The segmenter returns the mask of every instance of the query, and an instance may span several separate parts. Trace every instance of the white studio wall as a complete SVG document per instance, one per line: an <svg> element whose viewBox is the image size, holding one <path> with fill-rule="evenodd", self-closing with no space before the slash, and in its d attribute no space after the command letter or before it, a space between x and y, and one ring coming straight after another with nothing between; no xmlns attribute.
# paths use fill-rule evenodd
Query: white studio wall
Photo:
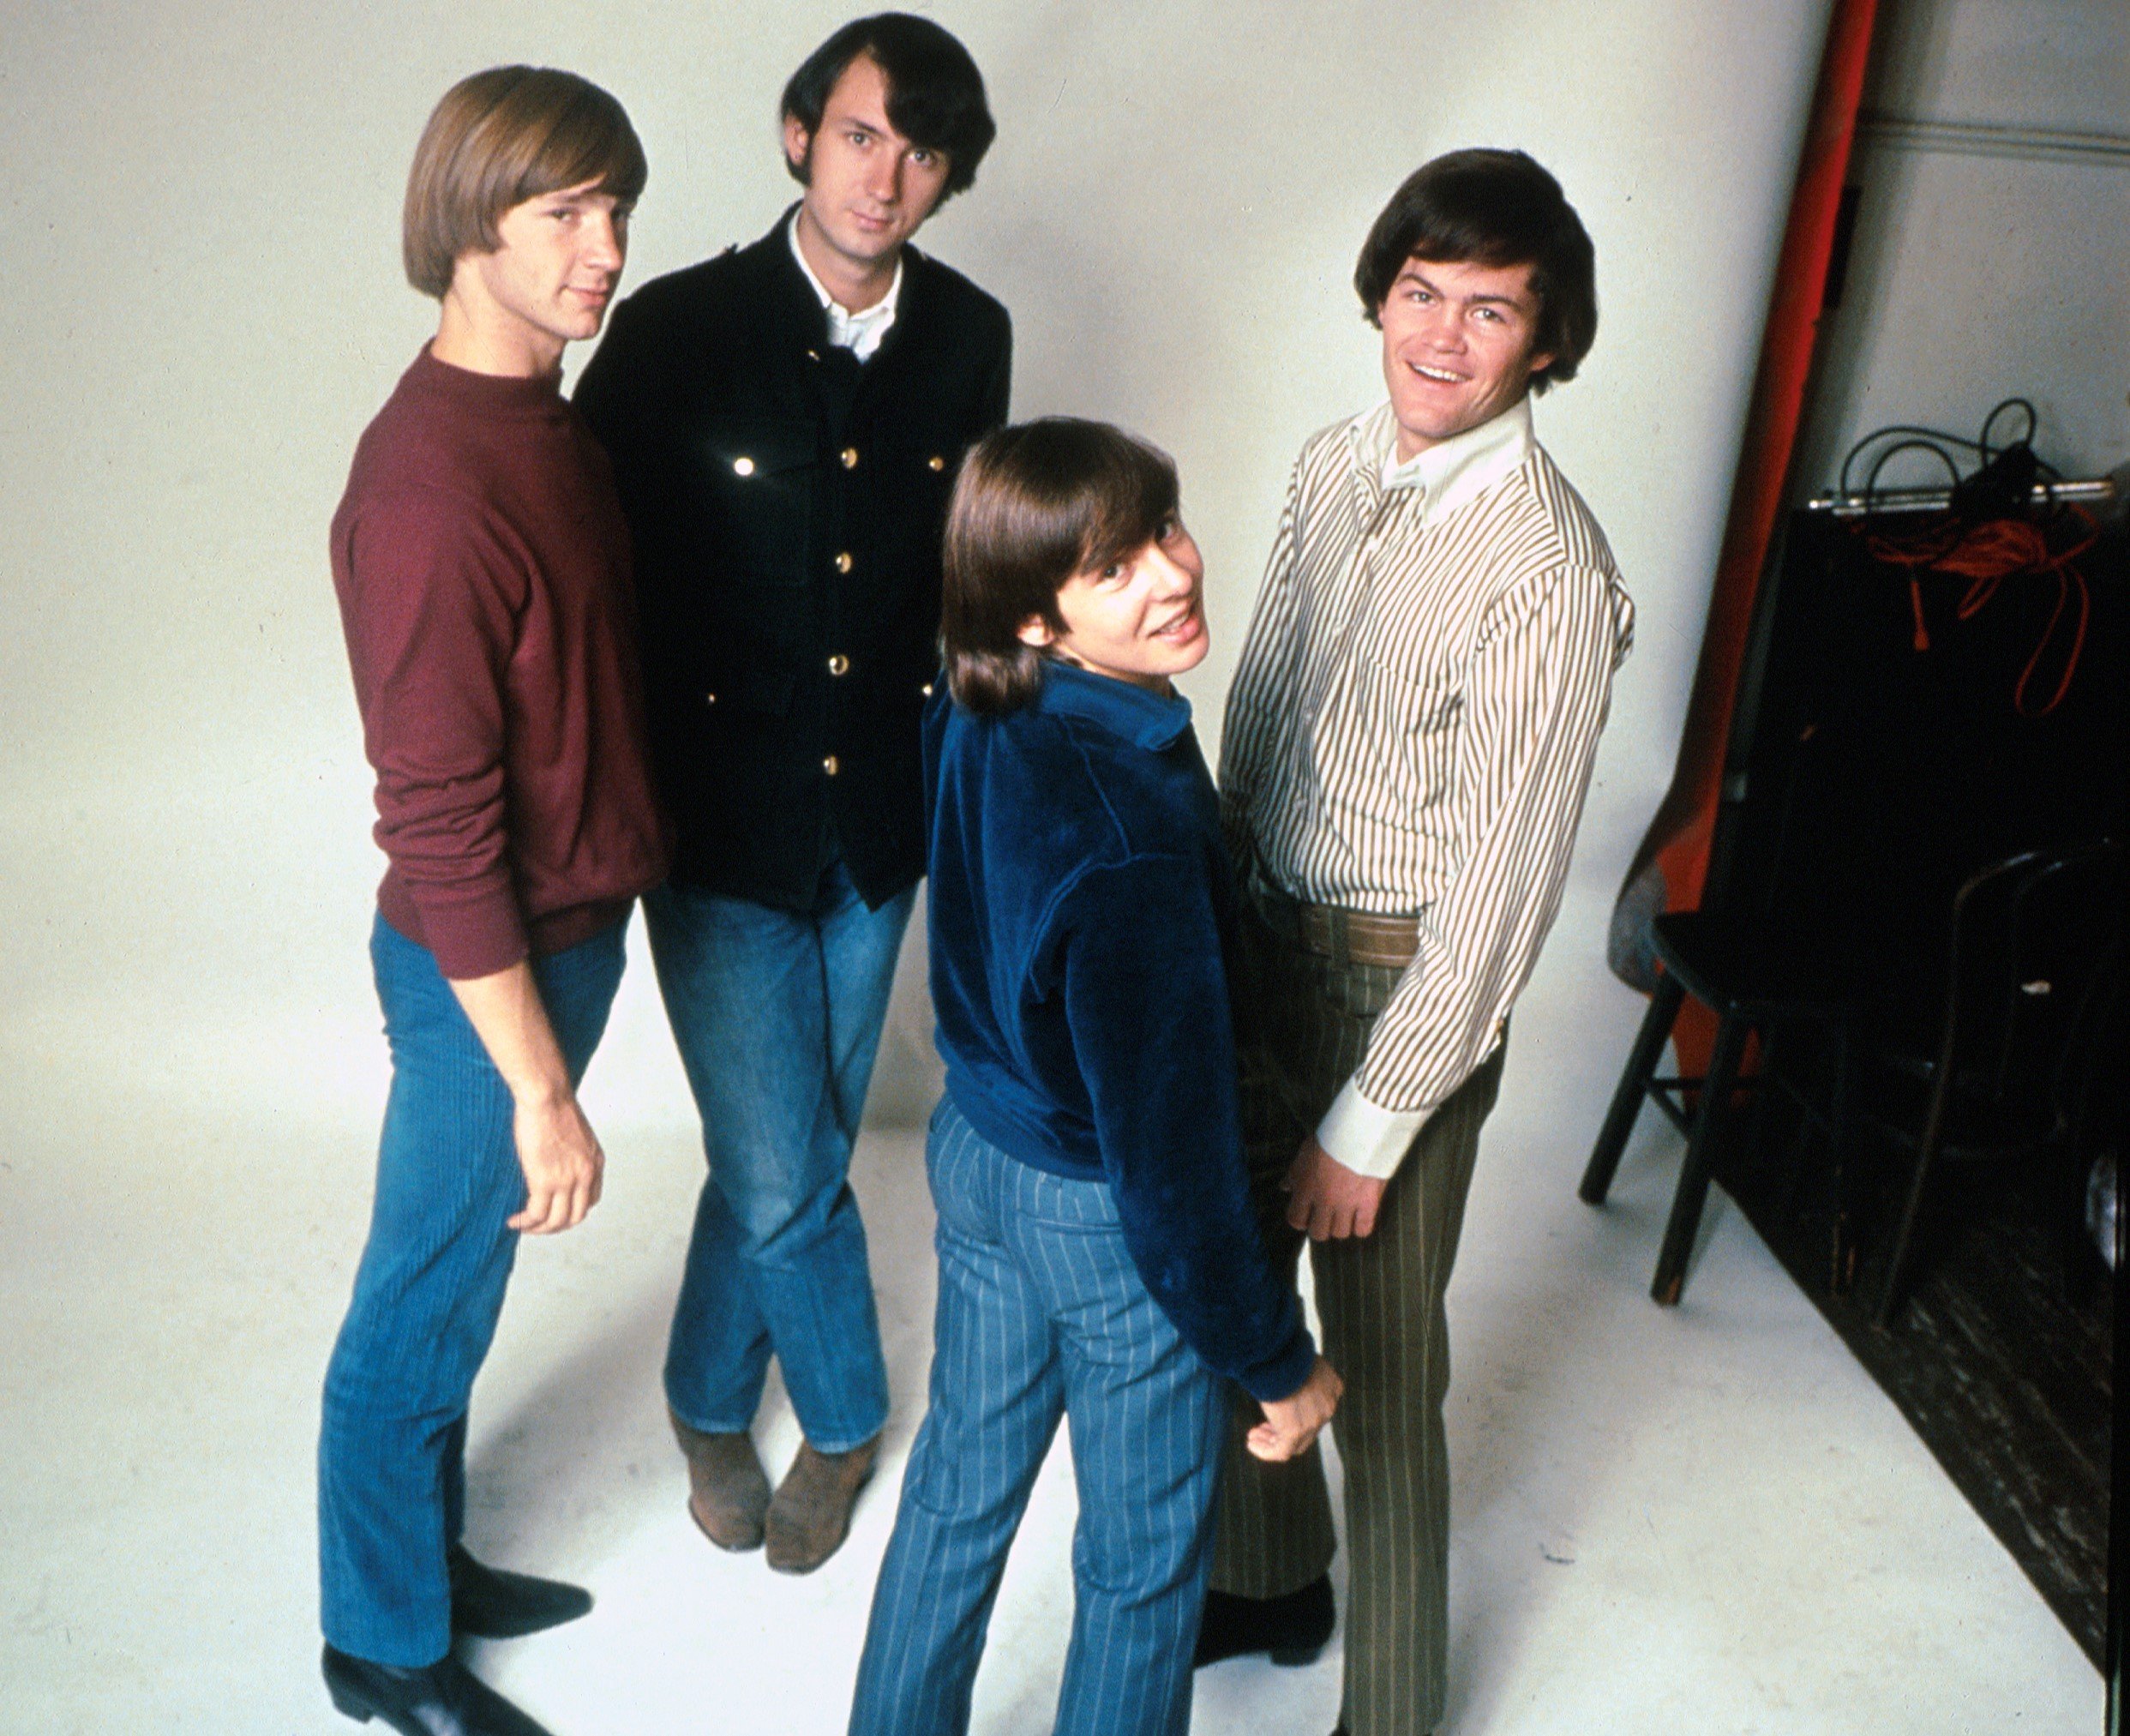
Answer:
<svg viewBox="0 0 2130 1736"><path fill-rule="evenodd" d="M1797 471L1802 487L1815 492L1833 488L1842 459L1855 441L1890 423L1920 423L1972 437L1989 409L2010 395L2026 396L2037 409L2037 452L2074 478L2107 475L2130 462L2130 11L2115 0L2038 0L2012 9L1982 0L1907 0L1884 11L1865 96L1866 116L1849 178L1862 192L1841 305L1823 327L1819 380ZM1897 460L1886 482L1932 486L1941 473L1925 462ZM2000 439L2022 431L2016 416L1997 428Z"/></svg>
<svg viewBox="0 0 2130 1736"><path fill-rule="evenodd" d="M384 4L361 9L99 3L21 9L10 25L0 117L9 213L0 345L9 455L0 480L0 568L10 628L0 644L8 992L0 1003L0 1054L18 1081L72 1060L107 1098L216 1102L238 1122L286 1115L290 1079L366 1119L383 1071L361 946L378 861L367 842L368 788L324 558L324 532L357 435L434 323L398 270L398 206L412 143L435 96L467 69L513 58L568 65L606 84L630 107L652 162L630 284L762 232L793 193L775 153L776 96L791 67L845 15L826 5ZM1620 687L1585 835L1581 873L1608 893L1669 772L1826 8L1638 0L1599 9L1514 0L1492 7L1167 3L1124 8L970 2L931 10L965 38L986 72L1002 133L981 179L921 239L1003 297L1017 316L1016 413L1071 411L1123 421L1173 450L1209 567L1216 652L1191 683L1209 747L1293 455L1306 432L1380 395L1374 345L1347 283L1365 225L1400 177L1431 153L1468 142L1522 145L1557 172L1597 239L1604 325L1583 377L1539 405L1540 433L1606 524L1641 611L1641 644ZM603 1064L603 1095L661 1118L683 1111L637 971ZM904 1003L881 1072L882 1104L914 1108L929 1045L925 1015ZM166 1161L152 1143L101 1159L151 1174Z"/></svg>

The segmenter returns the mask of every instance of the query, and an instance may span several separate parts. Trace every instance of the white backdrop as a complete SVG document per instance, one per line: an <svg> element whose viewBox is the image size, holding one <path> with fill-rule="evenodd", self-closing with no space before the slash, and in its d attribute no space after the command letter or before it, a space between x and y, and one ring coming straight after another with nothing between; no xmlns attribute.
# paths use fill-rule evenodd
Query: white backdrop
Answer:
<svg viewBox="0 0 2130 1736"><path fill-rule="evenodd" d="M361 1241L386 1066L363 949L379 862L324 543L353 442L435 319L399 278L396 224L405 165L429 106L456 76L507 59L574 67L622 97L651 155L631 282L761 233L794 192L777 159L777 93L843 12L816 0L13 1L0 25L0 1732L339 1730L314 1674L311 1451L318 1381ZM1400 0L1400 4L961 0L934 9L982 64L1002 131L978 183L922 239L1004 298L1017 317L1016 410L1111 417L1171 448L1209 567L1215 653L1190 682L1209 746L1293 453L1309 431L1377 398L1377 346L1347 284L1367 222L1412 166L1461 144L1522 145L1557 171L1596 237L1604 321L1584 376L1539 405L1539 431L1609 529L1641 612L1560 923L1526 1003L1460 1264L1455 1697L1460 1727L1847 1731L2098 1724L2098 1679L1905 1427L1765 1253L1718 1204L1689 1307L1660 1314L1641 1295L1673 1168L1660 1138L1601 1219L1571 1189L1639 1005L1599 963L1610 897L1671 771L1827 0ZM861 1503L851 1545L817 1577L791 1583L705 1548L685 1522L655 1373L699 1166L684 1089L639 947L586 1095L611 1156L607 1200L584 1230L525 1250L477 1406L470 1487L475 1541L498 1559L596 1584L593 1619L479 1663L559 1729L838 1729L891 1500ZM896 1398L884 1492L907 1445L929 1343L928 1216L912 1137L875 1133L859 1160ZM1047 1475L1001 1603L978 1728L1036 1727L1057 1691L1071 1501ZM1338 1689L1333 1661L1305 1672L1230 1666L1200 1680L1200 1729L1326 1728ZM909 991L897 1003L875 1102L905 1117L924 1104L929 1020ZM789 1411L772 1403L761 1431L772 1464L796 1446Z"/></svg>
<svg viewBox="0 0 2130 1736"><path fill-rule="evenodd" d="M431 327L434 310L399 279L396 220L405 165L429 106L456 75L509 58L568 65L609 86L631 109L652 164L628 274L633 284L763 231L794 191L776 157L776 96L792 66L845 14L820 3L594 4L559 0L297 7L88 2L12 9L0 86L6 295L0 297L0 578L7 631L0 636L0 1066L16 1139L76 1083L110 1106L203 1108L285 1126L296 1081L305 1101L368 1114L382 1067L362 945L378 862L367 841L368 788L325 563L325 530L355 437ZM1580 856L1581 884L1609 892L1669 773L1825 7L1669 0L1314 5L1174 0L1130 7L970 0L932 10L969 43L986 73L1001 135L976 186L936 218L922 242L1002 297L1017 318L1016 412L1073 411L1121 420L1173 451L1209 568L1215 652L1189 684L1212 749L1219 708L1293 453L1306 433L1378 394L1375 342L1347 285L1359 240L1391 187L1426 156L1469 142L1524 146L1557 172L1596 237L1604 321L1584 376L1539 405L1540 433L1607 526L1641 612L1640 646L1622 682ZM633 972L600 1078L609 1114L678 1113L642 970ZM907 1109L924 1049L924 1015L903 998L883 1069L882 1102ZM111 1159L171 1185L154 1139ZM1589 924L1554 945L1598 946Z"/></svg>
<svg viewBox="0 0 2130 1736"><path fill-rule="evenodd" d="M0 37L0 1730L329 1728L312 1667L311 1444L317 1382L361 1240L386 1066L363 949L379 862L324 544L353 442L435 320L399 275L397 217L407 157L434 99L465 71L513 58L574 67L622 97L651 155L631 283L761 233L795 192L777 158L777 93L843 11L808 0L402 0L304 9L260 0L15 0ZM1571 1186L1640 1005L1599 964L1611 893L1671 772L1803 119L1826 21L1826 0L1495 0L1491 5L969 0L935 9L982 64L1002 130L975 190L946 207L922 243L999 294L1017 318L1016 412L1083 411L1125 422L1173 451L1209 568L1215 653L1188 682L1209 746L1294 451L1309 431L1377 397L1377 349L1347 283L1368 221L1412 166L1461 144L1521 145L1557 171L1596 237L1603 322L1582 377L1538 405L1539 430L1609 530L1640 611L1562 917L1526 1006L1460 1267L1460 1693L1502 1728L1897 1728L2025 1717L2097 1696L2092 1673L1803 1300L1718 1207L1689 1308L1660 1315L1641 1296L1672 1166L1631 1164L1605 1219L1575 1203ZM483 1662L565 1728L678 1728L746 1689L755 1652L807 1660L789 1728L837 1728L891 1503L870 1501L840 1561L795 1585L706 1552L682 1520L654 1373L699 1166L686 1096L639 947L586 1096L611 1155L607 1200L586 1229L525 1252L476 1416L477 1540L507 1562L587 1575L603 1612L569 1633ZM860 1154L903 1448L929 1341L925 1208L910 1139L876 1136ZM1004 1604L992 1727L1028 1728L1053 1694L1070 1503L1050 1502L1023 1596ZM924 1105L929 1019L909 992L897 1003L875 1102L905 1117ZM1203 1728L1270 1727L1233 1675L1201 1696ZM1568 1578L1531 1541L1582 1530L1594 1541ZM1986 1580L2013 1613L1977 1624L1959 1600ZM1263 1672L1298 1703L1335 1686L1305 1672ZM782 1412L764 1425L772 1461L795 1444ZM1773 1341L1809 1354L1771 1374Z"/></svg>

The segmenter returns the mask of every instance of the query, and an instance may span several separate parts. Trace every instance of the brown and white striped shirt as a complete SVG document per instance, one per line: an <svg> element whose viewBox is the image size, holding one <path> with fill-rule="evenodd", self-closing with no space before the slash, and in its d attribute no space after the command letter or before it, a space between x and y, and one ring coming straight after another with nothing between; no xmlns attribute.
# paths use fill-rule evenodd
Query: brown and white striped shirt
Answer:
<svg viewBox="0 0 2130 1736"><path fill-rule="evenodd" d="M1361 1065L1319 1126L1317 1139L1340 1163L1373 1178L1391 1175L1425 1120L1494 1048L1557 911L1614 672L1631 645L1633 611L1601 529L1533 436L1528 401L1399 466L1389 405L1321 430L1303 447L1227 708L1220 778L1227 833L1244 872L1306 902L1419 918L1419 950L1373 1030Z"/></svg>

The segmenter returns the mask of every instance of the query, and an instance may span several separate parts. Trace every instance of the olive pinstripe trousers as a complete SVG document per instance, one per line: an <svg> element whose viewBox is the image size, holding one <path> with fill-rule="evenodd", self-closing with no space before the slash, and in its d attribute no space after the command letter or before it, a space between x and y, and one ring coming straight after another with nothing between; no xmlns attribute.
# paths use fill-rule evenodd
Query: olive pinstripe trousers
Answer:
<svg viewBox="0 0 2130 1736"><path fill-rule="evenodd" d="M1445 1710L1449 1480L1443 1408L1450 1374L1445 1298L1483 1126L1496 1098L1504 1053L1499 1046L1426 1123L1385 1189L1376 1228L1368 1238L1310 1245L1324 1354L1344 1378L1347 1391L1332 1427L1341 1455L1350 1559L1341 1723L1349 1736L1423 1736L1440 1726ZM1244 922L1237 988L1243 1119L1254 1193L1276 1270L1293 1274L1304 1239L1286 1224L1280 1181L1296 1152L1359 1063L1373 1020L1389 1000L1401 972L1312 953L1253 910ZM1241 1445L1257 1407L1239 1409L1225 1463L1212 1585L1258 1599L1297 1590L1328 1570L1335 1545L1328 1489L1317 1451L1281 1466L1254 1460Z"/></svg>

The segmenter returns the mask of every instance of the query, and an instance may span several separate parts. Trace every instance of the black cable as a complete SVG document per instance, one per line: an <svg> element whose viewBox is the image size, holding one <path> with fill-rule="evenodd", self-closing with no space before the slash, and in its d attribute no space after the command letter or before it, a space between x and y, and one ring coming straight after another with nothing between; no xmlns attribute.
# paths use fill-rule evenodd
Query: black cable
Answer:
<svg viewBox="0 0 2130 1736"><path fill-rule="evenodd" d="M1946 467L1951 484L1956 487L1964 478L1951 448L1974 454L1983 469L2005 452L2022 446L2030 449L2037 428L2037 411L2031 400L2014 395L1998 403L1984 418L1977 437L1972 438L1918 424L1888 424L1864 436L1851 447L1840 466L1838 492L1845 500L1857 497L1851 485L1853 469L1862 454L1881 441L1893 440L1897 443L1879 454L1869 472L1863 493L1868 511L1876 494L1876 478L1887 461L1901 451L1930 451ZM2020 436L1999 447L1992 437L2000 418L2013 410L2024 414L2026 427ZM2059 479L2059 472L2037 458L2037 467L2044 485Z"/></svg>
<svg viewBox="0 0 2130 1736"><path fill-rule="evenodd" d="M2037 412L2031 400L2015 396L2003 400L1992 409L1983 423L1977 444L1985 467L1995 454L1990 438L1991 431L2000 416L2008 410L2016 409L2024 411L2026 420L2025 432L2011 444L2024 444L2031 447L2038 427Z"/></svg>

